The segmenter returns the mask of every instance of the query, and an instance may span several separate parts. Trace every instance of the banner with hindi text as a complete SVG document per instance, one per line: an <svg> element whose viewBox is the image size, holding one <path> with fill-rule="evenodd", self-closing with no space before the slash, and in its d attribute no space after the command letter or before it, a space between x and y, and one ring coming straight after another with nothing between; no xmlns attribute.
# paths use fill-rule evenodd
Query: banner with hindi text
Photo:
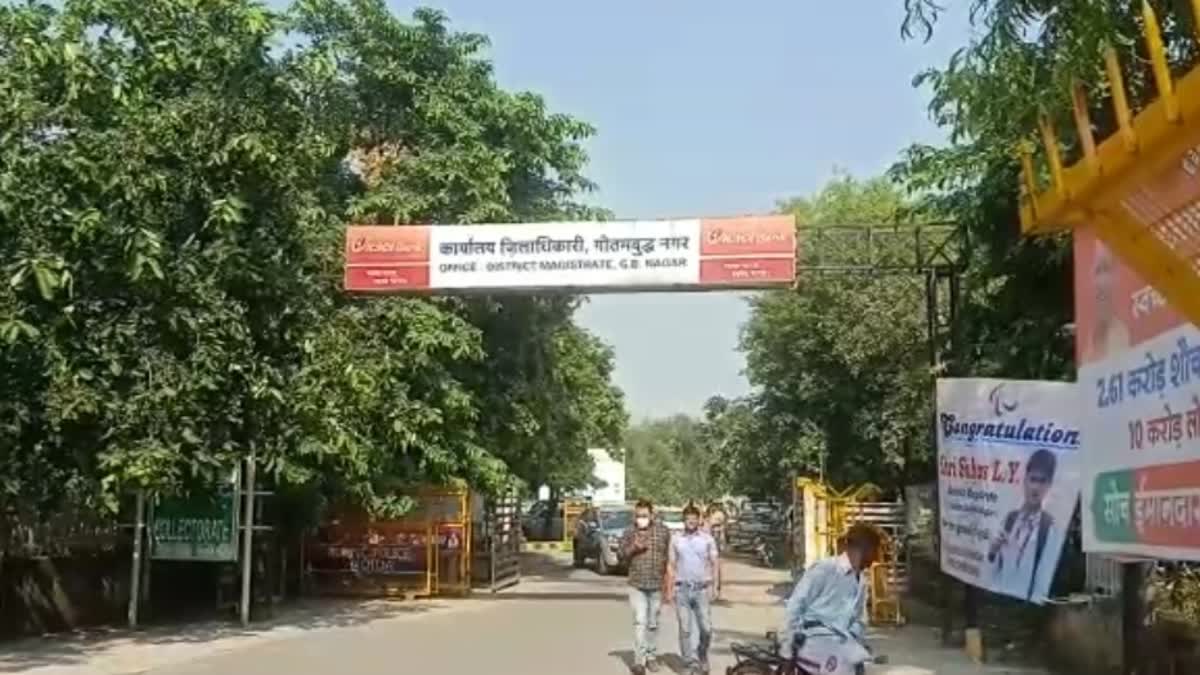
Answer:
<svg viewBox="0 0 1200 675"><path fill-rule="evenodd" d="M644 290L701 290L711 288L765 288L791 285L795 277L796 249L795 224L792 215L709 219L474 225L386 226L350 226L346 231L344 285L346 291L378 293L447 293L477 291L494 293L506 291L625 292Z"/></svg>
<svg viewBox="0 0 1200 675"><path fill-rule="evenodd" d="M1200 560L1200 330L1173 311L1156 291L1114 257L1089 229L1075 231L1076 349L1087 461L1083 479L1083 547L1086 552L1121 556Z"/></svg>

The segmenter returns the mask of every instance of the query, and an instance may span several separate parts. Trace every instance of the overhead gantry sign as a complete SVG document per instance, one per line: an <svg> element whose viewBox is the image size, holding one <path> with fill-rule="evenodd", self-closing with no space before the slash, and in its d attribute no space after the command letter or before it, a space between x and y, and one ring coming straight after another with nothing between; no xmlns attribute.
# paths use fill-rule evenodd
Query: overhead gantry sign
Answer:
<svg viewBox="0 0 1200 675"><path fill-rule="evenodd" d="M520 224L392 226L350 226L346 232L344 286L350 292L381 294L439 294L479 292L611 292L672 291L788 287L794 283L796 271L796 234L794 217L786 215L646 221L576 222Z"/></svg>

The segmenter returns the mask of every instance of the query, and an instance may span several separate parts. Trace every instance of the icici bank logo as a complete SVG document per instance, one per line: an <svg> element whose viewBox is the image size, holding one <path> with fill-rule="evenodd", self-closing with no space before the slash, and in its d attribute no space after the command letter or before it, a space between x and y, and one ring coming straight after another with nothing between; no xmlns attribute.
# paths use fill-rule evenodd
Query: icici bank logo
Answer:
<svg viewBox="0 0 1200 675"><path fill-rule="evenodd" d="M781 231L762 230L739 231L716 228L707 233L706 242L711 245L753 245L758 246L787 242L789 233Z"/></svg>
<svg viewBox="0 0 1200 675"><path fill-rule="evenodd" d="M373 239L366 237L357 237L351 241L351 253L381 253L404 254L420 254L424 252L424 246L422 242L391 239Z"/></svg>

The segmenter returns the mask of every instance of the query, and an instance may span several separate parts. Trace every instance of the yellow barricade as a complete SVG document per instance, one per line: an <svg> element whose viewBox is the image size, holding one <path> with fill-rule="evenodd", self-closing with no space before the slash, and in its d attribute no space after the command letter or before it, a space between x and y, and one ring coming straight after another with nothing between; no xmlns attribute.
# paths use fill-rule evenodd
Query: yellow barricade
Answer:
<svg viewBox="0 0 1200 675"><path fill-rule="evenodd" d="M337 507L306 544L306 572L313 588L320 593L383 596L403 595L417 597L440 595L467 595L471 589L471 558L472 524L471 495L467 489L454 487L431 487L418 490L412 495L417 503L412 511L397 519L374 520L361 507Z"/></svg>
<svg viewBox="0 0 1200 675"><path fill-rule="evenodd" d="M470 593L471 583L472 509L469 489L457 487L426 487L415 492L416 507L410 516L432 523L436 544L433 591L435 595L465 595Z"/></svg>
<svg viewBox="0 0 1200 675"><path fill-rule="evenodd" d="M305 546L305 571L308 587L319 594L367 596L398 596L427 597L435 594L437 569L435 530L432 522L409 519L375 522L359 509L341 509L321 526Z"/></svg>
<svg viewBox="0 0 1200 675"><path fill-rule="evenodd" d="M562 551L573 551L574 532L579 519L588 507L589 502L585 500L572 499L563 501L563 518Z"/></svg>

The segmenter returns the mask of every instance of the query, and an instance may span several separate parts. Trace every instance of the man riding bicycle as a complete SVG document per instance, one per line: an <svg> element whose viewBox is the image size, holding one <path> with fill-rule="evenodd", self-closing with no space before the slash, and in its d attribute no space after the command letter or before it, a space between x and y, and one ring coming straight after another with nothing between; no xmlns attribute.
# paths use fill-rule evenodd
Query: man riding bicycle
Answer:
<svg viewBox="0 0 1200 675"><path fill-rule="evenodd" d="M862 619L866 592L866 581L862 574L878 559L881 542L878 532L869 525L857 524L850 527L845 537L845 549L842 554L816 562L804 573L788 600L784 623L778 636L786 650L804 638L805 632L815 626L826 626L839 631L844 631L861 643L865 629Z"/></svg>

